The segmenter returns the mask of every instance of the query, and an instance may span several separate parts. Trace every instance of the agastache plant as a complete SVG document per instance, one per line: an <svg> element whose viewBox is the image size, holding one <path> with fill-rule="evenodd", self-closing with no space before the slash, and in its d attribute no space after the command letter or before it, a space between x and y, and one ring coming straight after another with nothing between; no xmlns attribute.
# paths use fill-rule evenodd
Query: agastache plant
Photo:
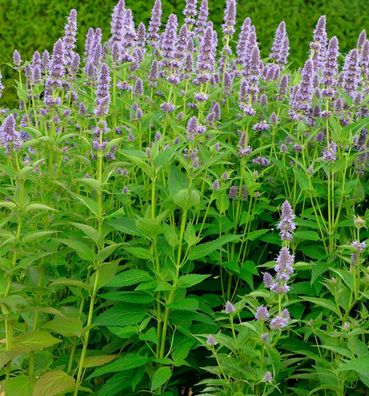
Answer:
<svg viewBox="0 0 369 396"><path fill-rule="evenodd" d="M347 45L341 36L328 37L324 15L317 23L306 61L299 66L289 61L291 26L279 23L270 48L261 48L251 17L236 21L237 1L228 0L221 4L224 14L222 27L212 21L208 0L187 0L184 10L174 10L166 20L161 18L169 3L156 0L147 24L131 11L129 1L118 0L112 12L110 31L90 27L84 39L77 37L77 8L70 11L51 52L38 47L28 60L16 50L8 49L17 82L1 89L19 95L18 106L0 108L0 325L1 394L14 395L92 394L97 395L257 395L324 393L328 395L368 395L368 316L367 301L369 286L367 221L369 140L368 136L369 42L363 30L353 49L343 52Z"/></svg>

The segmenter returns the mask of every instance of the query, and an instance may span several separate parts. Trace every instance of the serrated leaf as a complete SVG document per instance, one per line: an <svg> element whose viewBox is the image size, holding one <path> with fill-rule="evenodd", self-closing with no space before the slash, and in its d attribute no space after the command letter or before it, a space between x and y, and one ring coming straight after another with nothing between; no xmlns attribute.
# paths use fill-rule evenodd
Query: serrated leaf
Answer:
<svg viewBox="0 0 369 396"><path fill-rule="evenodd" d="M26 334L22 334L14 338L13 339L13 347L15 351L29 352L33 351L38 350L52 346L61 342L62 341L52 336L49 332L43 331L33 331Z"/></svg>
<svg viewBox="0 0 369 396"><path fill-rule="evenodd" d="M153 279L146 271L137 269L133 269L125 271L124 271L115 276L116 277L105 286L108 287L126 287L134 285L140 283L145 282L152 281Z"/></svg>
<svg viewBox="0 0 369 396"><path fill-rule="evenodd" d="M210 276L211 275L199 274L187 274L182 276L181 276L178 281L178 287L181 288L188 288L193 286L202 282Z"/></svg>
<svg viewBox="0 0 369 396"><path fill-rule="evenodd" d="M62 394L73 391L75 385L75 381L73 377L60 370L55 370L47 373L41 376L37 381L34 388L33 392L33 396L53 396Z"/></svg>
<svg viewBox="0 0 369 396"><path fill-rule="evenodd" d="M32 379L25 375L17 375L17 376L9 379L4 382L4 388L6 396L32 396L33 392L34 385L34 381Z"/></svg>
<svg viewBox="0 0 369 396"><path fill-rule="evenodd" d="M42 327L44 328L63 335L67 337L72 336L76 336L78 337L82 335L83 325L81 319L79 318L61 316L57 316L50 321L45 323Z"/></svg>
<svg viewBox="0 0 369 396"><path fill-rule="evenodd" d="M195 246L190 252L188 258L190 260L196 260L204 257L210 254L219 249L224 245L228 243L237 242L240 240L240 236L236 235L224 235L213 241L208 242Z"/></svg>
<svg viewBox="0 0 369 396"><path fill-rule="evenodd" d="M109 373L121 372L127 370L144 366L149 361L149 357L142 356L137 353L126 353L124 356L94 371L88 378L89 379L95 378Z"/></svg>
<svg viewBox="0 0 369 396"><path fill-rule="evenodd" d="M95 257L94 251L91 248L91 247L84 242L80 240L74 239L56 239L60 242L66 245L76 252L79 257L84 260L89 261L94 261Z"/></svg>
<svg viewBox="0 0 369 396"><path fill-rule="evenodd" d="M97 230L96 230L92 227L86 224L71 222L69 223L73 225L73 226L79 229L87 236L92 240L97 243L99 239L99 234Z"/></svg>
<svg viewBox="0 0 369 396"><path fill-rule="evenodd" d="M168 367L160 367L160 368L156 370L151 380L151 392L155 391L156 390L165 384L171 377L172 373L170 368Z"/></svg>
<svg viewBox="0 0 369 396"><path fill-rule="evenodd" d="M99 366L104 365L110 362L115 359L116 359L117 356L115 355L99 355L95 356L87 356L84 360L83 368L87 368L95 367Z"/></svg>

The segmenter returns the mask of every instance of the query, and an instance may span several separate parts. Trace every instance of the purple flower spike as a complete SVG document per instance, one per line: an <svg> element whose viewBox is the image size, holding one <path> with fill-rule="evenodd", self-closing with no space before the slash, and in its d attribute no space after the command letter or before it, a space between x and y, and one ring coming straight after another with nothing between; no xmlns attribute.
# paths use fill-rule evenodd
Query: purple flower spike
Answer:
<svg viewBox="0 0 369 396"><path fill-rule="evenodd" d="M47 73L49 69L50 57L49 52L46 50L44 50L42 56L42 71L45 73Z"/></svg>
<svg viewBox="0 0 369 396"><path fill-rule="evenodd" d="M108 65L104 63L101 67L100 74L99 73L98 83L96 91L96 101L95 114L100 117L108 114L110 102L110 95L109 91L110 87L110 74Z"/></svg>
<svg viewBox="0 0 369 396"><path fill-rule="evenodd" d="M64 45L63 41L60 39L55 43L49 69L49 74L53 81L53 85L60 87L62 86L62 80L64 76L65 72L65 56Z"/></svg>
<svg viewBox="0 0 369 396"><path fill-rule="evenodd" d="M278 225L278 229L280 230L280 236L282 241L288 241L292 240L292 236L294 229L295 231L296 226L293 220L295 216L294 216L292 208L288 201L287 200L282 204L281 219Z"/></svg>
<svg viewBox="0 0 369 396"><path fill-rule="evenodd" d="M323 153L322 157L324 161L332 162L337 160L336 151L337 153L337 146L332 140L329 144L327 149L323 151Z"/></svg>
<svg viewBox="0 0 369 396"><path fill-rule="evenodd" d="M123 41L124 28L125 10L125 1L123 0L119 0L115 7L112 15L111 26L111 44L112 46L114 42L119 42L119 43Z"/></svg>
<svg viewBox="0 0 369 396"><path fill-rule="evenodd" d="M271 372L269 371L268 371L264 374L263 378L263 382L269 383L273 381L273 376Z"/></svg>
<svg viewBox="0 0 369 396"><path fill-rule="evenodd" d="M143 48L145 48L146 36L146 28L144 23L142 22L141 22L138 27L137 32L137 43L138 47Z"/></svg>
<svg viewBox="0 0 369 396"><path fill-rule="evenodd" d="M13 61L14 65L18 67L20 66L22 62L19 52L16 50L14 50L13 55Z"/></svg>
<svg viewBox="0 0 369 396"><path fill-rule="evenodd" d="M369 78L369 40L365 40L364 44L363 44L360 58L360 62L359 62L362 74L365 78L367 81Z"/></svg>
<svg viewBox="0 0 369 396"><path fill-rule="evenodd" d="M313 37L313 42L310 43L311 54L311 58L314 64L315 71L321 70L324 66L326 55L327 40L326 25L326 16L324 15L319 18L315 29Z"/></svg>
<svg viewBox="0 0 369 396"><path fill-rule="evenodd" d="M197 0L186 0L186 4L183 13L185 17L185 23L188 25L194 25L195 21L196 14L197 12L196 8L197 4Z"/></svg>
<svg viewBox="0 0 369 396"><path fill-rule="evenodd" d="M202 0L199 11L198 17L196 23L195 33L199 36L201 37L204 33L207 24L209 11L208 10L208 0Z"/></svg>
<svg viewBox="0 0 369 396"><path fill-rule="evenodd" d="M244 63L244 61L247 51L249 36L251 32L252 26L251 20L248 16L244 21L242 26L241 29L238 41L236 48L237 56L238 56L237 63L242 64Z"/></svg>
<svg viewBox="0 0 369 396"><path fill-rule="evenodd" d="M168 19L167 25L165 30L161 37L161 46L163 61L162 59L161 65L169 68L173 66L173 62L176 56L177 31L178 26L178 22L176 14L171 14Z"/></svg>
<svg viewBox="0 0 369 396"><path fill-rule="evenodd" d="M143 87L143 83L141 78L138 78L136 81L134 88L134 95L136 96L140 96L142 95L144 91Z"/></svg>
<svg viewBox="0 0 369 396"><path fill-rule="evenodd" d="M154 45L159 39L159 30L161 25L162 11L162 7L161 0L156 0L153 7L150 20L148 32L148 41L149 39L151 45Z"/></svg>
<svg viewBox="0 0 369 396"><path fill-rule="evenodd" d="M364 28L364 31L363 29L359 35L357 42L357 48L362 48L367 38L366 32Z"/></svg>
<svg viewBox="0 0 369 396"><path fill-rule="evenodd" d="M16 122L14 114L10 114L3 122L0 128L0 142L1 146L5 147L7 153L12 149L18 150L22 147L21 133L16 131Z"/></svg>
<svg viewBox="0 0 369 396"><path fill-rule="evenodd" d="M359 54L357 49L352 49L348 54L345 59L342 75L342 86L348 95L350 95L353 99L356 95L359 83L360 74L359 63Z"/></svg>
<svg viewBox="0 0 369 396"><path fill-rule="evenodd" d="M76 41L77 27L77 11L74 9L72 9L68 18L67 24L65 26L65 34L63 40L65 53L65 57L66 65L70 66L73 62L74 56L74 50Z"/></svg>
<svg viewBox="0 0 369 396"><path fill-rule="evenodd" d="M286 31L286 26L283 20L279 25L276 31L275 37L271 51L270 58L276 61L276 63L282 66L286 64L288 56L289 50L289 42L288 37Z"/></svg>
<svg viewBox="0 0 369 396"><path fill-rule="evenodd" d="M337 84L338 68L338 64L337 60L339 53L338 39L334 35L329 42L328 47L326 60L323 71L323 83L325 87L322 92L322 97L334 97L336 92L335 88Z"/></svg>
<svg viewBox="0 0 369 396"><path fill-rule="evenodd" d="M234 26L235 26L236 10L236 4L235 0L227 0L227 2L224 17L224 22L222 26L223 31L224 35L232 36L235 31Z"/></svg>
<svg viewBox="0 0 369 396"><path fill-rule="evenodd" d="M270 328L274 330L280 330L288 326L288 319L285 318L280 315L281 316L277 316L271 320L270 324Z"/></svg>
<svg viewBox="0 0 369 396"><path fill-rule="evenodd" d="M280 250L278 257L276 259L276 264L274 268L276 272L276 279L278 282L287 283L290 277L290 276L294 271L293 266L294 260L294 256L290 254L288 248L284 247Z"/></svg>
<svg viewBox="0 0 369 396"><path fill-rule="evenodd" d="M196 82L200 83L205 83L211 80L211 78L214 72L215 58L215 50L213 42L213 29L209 26L206 30L201 42L200 46L197 67L198 74Z"/></svg>
<svg viewBox="0 0 369 396"><path fill-rule="evenodd" d="M262 305L258 307L255 314L255 319L258 321L267 321L269 318L269 314L268 309L264 306Z"/></svg>

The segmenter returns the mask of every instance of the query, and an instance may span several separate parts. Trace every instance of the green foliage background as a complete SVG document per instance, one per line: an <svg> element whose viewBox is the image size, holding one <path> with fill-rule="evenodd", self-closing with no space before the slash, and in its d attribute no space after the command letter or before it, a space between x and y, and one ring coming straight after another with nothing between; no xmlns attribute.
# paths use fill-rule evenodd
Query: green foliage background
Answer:
<svg viewBox="0 0 369 396"><path fill-rule="evenodd" d="M10 106L15 104L15 96L11 81L13 77L12 70L3 64L11 61L13 51L16 47L20 52L23 59L30 59L34 50L52 49L53 42L63 34L63 27L70 8L76 8L78 12L79 26L79 48L83 47L83 39L89 26L103 27L104 39L108 36L110 29L110 16L116 1L112 0L99 1L89 0L0 0L0 59L1 69L4 76L4 83L7 87L2 102ZM257 30L257 34L261 47L263 57L267 56L271 45L276 27L281 20L285 20L290 40L291 50L290 61L296 65L301 65L305 59L314 26L320 15L326 14L328 21L327 31L330 36L335 35L339 38L341 48L344 53L350 48L355 45L357 37L361 30L369 26L369 14L366 9L368 3L363 0L238 0L237 9L237 21L240 25L246 16L250 16ZM136 22L143 21L148 22L153 0L126 0L126 6L133 9ZM222 21L225 0L209 0L210 18L219 30ZM172 12L180 14L184 6L185 0L162 0L165 19Z"/></svg>

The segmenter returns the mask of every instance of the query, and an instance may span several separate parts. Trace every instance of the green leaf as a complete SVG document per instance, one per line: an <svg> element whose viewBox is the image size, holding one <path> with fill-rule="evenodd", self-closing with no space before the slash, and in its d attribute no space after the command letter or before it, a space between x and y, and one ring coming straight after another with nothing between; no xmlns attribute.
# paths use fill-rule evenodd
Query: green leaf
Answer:
<svg viewBox="0 0 369 396"><path fill-rule="evenodd" d="M246 235L246 239L249 240L253 241L263 235L270 231L269 229L262 229L258 230L255 230L250 232Z"/></svg>
<svg viewBox="0 0 369 396"><path fill-rule="evenodd" d="M169 194L172 199L174 199L176 195L179 191L187 188L189 183L188 184L188 179L186 175L182 172L173 164L170 169L169 173L168 182L168 186Z"/></svg>
<svg viewBox="0 0 369 396"><path fill-rule="evenodd" d="M28 352L39 350L52 346L61 342L62 341L54 337L49 333L45 331L32 331L32 332L25 334L20 335L14 338L12 344L13 342L13 349L17 351Z"/></svg>
<svg viewBox="0 0 369 396"><path fill-rule="evenodd" d="M87 356L84 360L83 367L86 368L96 367L99 366L104 365L110 362L115 359L116 359L117 355L99 355L95 356Z"/></svg>
<svg viewBox="0 0 369 396"><path fill-rule="evenodd" d="M58 239L56 240L66 245L76 252L79 257L84 260L89 261L94 261L95 257L95 254L91 247L84 242L80 240L74 239Z"/></svg>
<svg viewBox="0 0 369 396"><path fill-rule="evenodd" d="M129 253L138 258L146 260L150 260L151 258L151 254L149 249L142 247L127 246L124 250Z"/></svg>
<svg viewBox="0 0 369 396"><path fill-rule="evenodd" d="M42 231L37 231L29 233L22 237L22 242L27 243L29 243L41 238L43 238L54 234L58 232L58 231L49 230L44 230Z"/></svg>
<svg viewBox="0 0 369 396"><path fill-rule="evenodd" d="M97 243L99 239L99 234L97 230L96 230L92 227L86 224L71 222L69 223L79 229L93 241Z"/></svg>
<svg viewBox="0 0 369 396"><path fill-rule="evenodd" d="M159 367L155 372L151 380L151 392L155 391L156 390L162 386L170 379L172 375L172 370L168 367Z"/></svg>
<svg viewBox="0 0 369 396"><path fill-rule="evenodd" d="M99 289L109 283L114 277L119 267L119 259L112 262L107 263L103 263L98 270L96 270L94 274L91 277L90 281L90 285L93 286L98 272L99 274L97 282L97 289Z"/></svg>
<svg viewBox="0 0 369 396"><path fill-rule="evenodd" d="M57 395L64 394L73 390L75 385L75 381L73 377L60 370L55 370L47 373L41 376L37 381L34 388L33 396L52 396Z"/></svg>
<svg viewBox="0 0 369 396"><path fill-rule="evenodd" d="M110 220L105 223L110 226L114 229L125 234L135 236L140 235L140 232L136 225L135 220L132 219L127 217L121 217Z"/></svg>
<svg viewBox="0 0 369 396"><path fill-rule="evenodd" d="M84 196L74 193L71 194L85 206L89 209L91 213L95 215L97 218L98 214L98 210L99 211L97 202L92 199L88 197Z"/></svg>
<svg viewBox="0 0 369 396"><path fill-rule="evenodd" d="M330 300L313 297L304 296L300 298L304 301L307 301L312 303L316 305L324 308L330 310L328 311L334 312L338 317L339 315L339 313L337 308L335 304L331 301Z"/></svg>
<svg viewBox="0 0 369 396"><path fill-rule="evenodd" d="M223 191L217 196L216 201L216 206L220 214L224 214L228 209L230 204L230 201L227 193L225 192L227 191Z"/></svg>
<svg viewBox="0 0 369 396"><path fill-rule="evenodd" d="M149 358L142 356L137 353L126 353L124 356L94 371L88 378L89 380L96 377L111 373L120 372L127 370L144 366L148 361L149 363Z"/></svg>
<svg viewBox="0 0 369 396"><path fill-rule="evenodd" d="M133 374L133 370L131 371L124 371L120 373L113 375L112 377L105 381L104 385L101 387L96 396L114 396L118 394L122 394L122 391L131 387L132 380Z"/></svg>
<svg viewBox="0 0 369 396"><path fill-rule="evenodd" d="M347 371L351 370L356 372L361 375L368 378L369 376L368 370L369 364L369 354L365 355L367 356L355 358L346 363L342 364L342 365L339 369L339 371Z"/></svg>
<svg viewBox="0 0 369 396"><path fill-rule="evenodd" d="M136 325L142 321L148 314L147 310L144 306L138 305L126 304L120 303L109 309L105 311L101 314L95 319L94 324L109 327L122 327L130 325Z"/></svg>
<svg viewBox="0 0 369 396"><path fill-rule="evenodd" d="M44 328L63 335L67 337L71 336L75 336L79 337L82 333L83 325L81 319L72 317L57 316L50 321L45 323L42 327Z"/></svg>
<svg viewBox="0 0 369 396"><path fill-rule="evenodd" d="M193 286L202 282L210 276L211 275L195 274L188 274L180 277L178 281L178 288L188 288Z"/></svg>
<svg viewBox="0 0 369 396"><path fill-rule="evenodd" d="M236 235L224 235L213 241L208 242L195 246L190 252L188 258L190 260L196 260L204 257L210 254L219 249L224 245L228 243L237 242L240 240L240 236Z"/></svg>
<svg viewBox="0 0 369 396"><path fill-rule="evenodd" d="M153 279L146 271L137 269L133 269L125 271L119 273L116 277L105 286L108 287L126 287L138 284L139 283L145 282L152 281Z"/></svg>
<svg viewBox="0 0 369 396"><path fill-rule="evenodd" d="M7 396L32 396L33 392L34 384L33 380L27 376L23 375L17 375L17 376L9 379L4 382L4 386L5 394Z"/></svg>
<svg viewBox="0 0 369 396"><path fill-rule="evenodd" d="M311 241L319 241L320 239L320 237L318 233L314 231L296 231L294 234L294 238L296 239L300 239L304 241L308 240Z"/></svg>

